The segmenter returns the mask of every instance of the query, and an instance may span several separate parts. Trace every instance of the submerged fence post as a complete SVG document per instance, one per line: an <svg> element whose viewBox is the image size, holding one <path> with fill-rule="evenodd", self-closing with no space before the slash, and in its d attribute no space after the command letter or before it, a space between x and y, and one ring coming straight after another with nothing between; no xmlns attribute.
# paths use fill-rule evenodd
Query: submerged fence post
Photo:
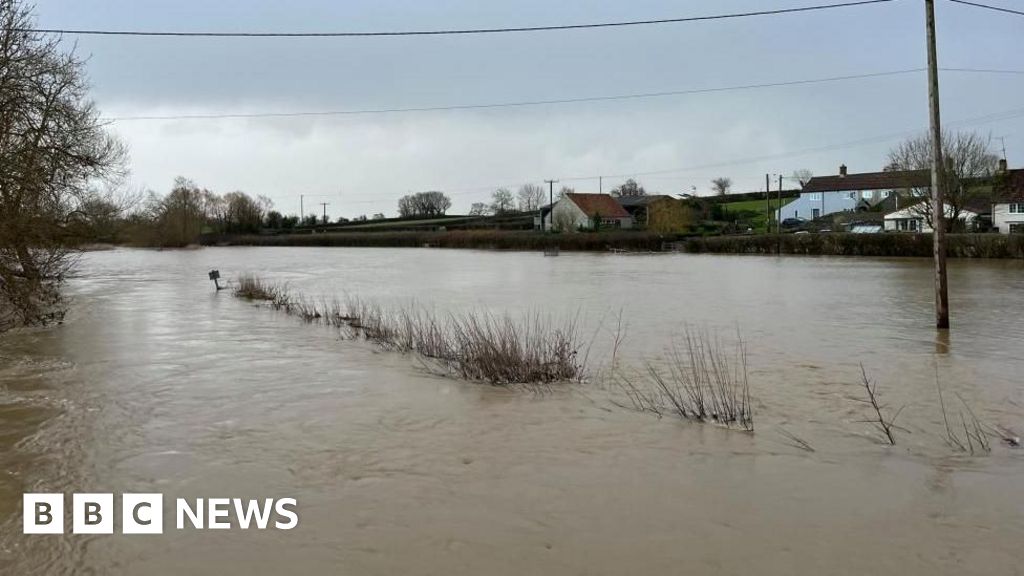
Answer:
<svg viewBox="0 0 1024 576"><path fill-rule="evenodd" d="M211 270L208 275L210 280L214 282L216 290L219 291L223 289L219 284L220 275L219 270Z"/></svg>

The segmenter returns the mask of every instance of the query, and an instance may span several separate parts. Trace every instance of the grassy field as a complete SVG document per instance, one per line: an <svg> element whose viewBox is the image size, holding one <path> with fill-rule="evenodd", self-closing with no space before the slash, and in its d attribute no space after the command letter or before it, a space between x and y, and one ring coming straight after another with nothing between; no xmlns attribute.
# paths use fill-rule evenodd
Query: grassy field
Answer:
<svg viewBox="0 0 1024 576"><path fill-rule="evenodd" d="M765 209L766 204L763 198L759 200L751 200L721 204L722 208L730 213L737 214L745 212L750 212L749 221L752 227L756 231L761 232L765 231L765 224L766 220ZM769 202L772 213L770 220L774 225L775 217L774 213L780 205L778 199L772 197ZM783 206L794 200L793 198L782 198L782 204Z"/></svg>

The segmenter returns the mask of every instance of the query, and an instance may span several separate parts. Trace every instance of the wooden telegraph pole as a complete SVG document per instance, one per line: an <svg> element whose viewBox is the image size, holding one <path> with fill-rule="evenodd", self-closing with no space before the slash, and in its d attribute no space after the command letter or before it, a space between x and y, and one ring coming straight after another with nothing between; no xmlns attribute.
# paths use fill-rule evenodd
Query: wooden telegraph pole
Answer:
<svg viewBox="0 0 1024 576"><path fill-rule="evenodd" d="M780 173L779 178L779 184L777 201L776 212L776 233L781 235L781 211L782 203L783 181L783 177Z"/></svg>
<svg viewBox="0 0 1024 576"><path fill-rule="evenodd" d="M770 233L771 225L771 220L770 215L771 211L770 202L770 175L766 173L766 186L765 199L766 203L765 206L766 211L765 218L766 234Z"/></svg>
<svg viewBox="0 0 1024 576"><path fill-rule="evenodd" d="M950 328L949 318L944 195L944 167L940 110L934 0L925 0L928 50L928 65L930 124L932 152L931 168L933 247L935 266L935 299L936 327L942 331Z"/></svg>
<svg viewBox="0 0 1024 576"><path fill-rule="evenodd" d="M548 228L549 232L553 230L553 211L554 207L553 202L553 184L558 182L558 180L551 179L544 182L549 184L549 217L550 223ZM541 228L544 232L544 227L543 218L541 220Z"/></svg>

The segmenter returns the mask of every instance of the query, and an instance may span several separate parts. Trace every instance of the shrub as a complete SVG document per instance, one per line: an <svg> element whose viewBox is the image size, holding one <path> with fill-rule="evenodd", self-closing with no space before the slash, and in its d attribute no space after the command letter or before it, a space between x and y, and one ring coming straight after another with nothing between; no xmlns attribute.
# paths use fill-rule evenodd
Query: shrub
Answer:
<svg viewBox="0 0 1024 576"><path fill-rule="evenodd" d="M255 276L247 275L241 277L234 293L236 297L270 302L272 306L311 323L320 323L343 329L351 336L364 338L387 349L418 354L433 361L448 373L465 379L483 381L498 385L521 384L543 384L581 379L584 374L584 362L579 353L582 346L575 319L560 325L536 315L518 321L508 316L497 316L487 313L470 313L443 317L414 306L387 310L376 304L355 298L342 302L336 299L316 301L302 296L292 296L285 287L269 283Z"/></svg>

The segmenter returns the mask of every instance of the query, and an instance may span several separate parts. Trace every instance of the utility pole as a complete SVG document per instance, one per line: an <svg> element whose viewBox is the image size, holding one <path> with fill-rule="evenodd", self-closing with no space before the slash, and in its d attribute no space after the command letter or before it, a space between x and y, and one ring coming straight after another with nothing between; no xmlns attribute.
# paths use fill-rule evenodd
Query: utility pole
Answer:
<svg viewBox="0 0 1024 576"><path fill-rule="evenodd" d="M549 184L549 216L550 224L548 228L549 230L553 230L553 212L554 208L553 201L553 184L558 182L558 180L552 180L545 180L545 182ZM544 228L543 216L541 222L542 232Z"/></svg>
<svg viewBox="0 0 1024 576"><path fill-rule="evenodd" d="M770 174L766 174L766 191L765 195L766 205L766 215L765 213L766 218L765 223L766 229L766 233L770 233Z"/></svg>
<svg viewBox="0 0 1024 576"><path fill-rule="evenodd" d="M944 195L944 162L943 158L936 40L934 0L925 0L928 53L929 104L932 153L931 175L932 191L933 249L935 265L935 301L936 327L940 330L948 330L950 326L949 318L945 220Z"/></svg>
<svg viewBox="0 0 1024 576"><path fill-rule="evenodd" d="M603 195L603 177L601 176L599 176L599 193L602 193Z"/></svg>
<svg viewBox="0 0 1024 576"><path fill-rule="evenodd" d="M780 173L779 178L779 184L777 201L776 212L776 233L781 235L781 211L782 203L783 181L783 177Z"/></svg>
<svg viewBox="0 0 1024 576"><path fill-rule="evenodd" d="M326 209L326 207L330 204L326 202L321 202L320 204L323 208L323 221L325 225L328 223Z"/></svg>
<svg viewBox="0 0 1024 576"><path fill-rule="evenodd" d="M300 226L305 216L304 213L304 195L300 193L300 213L299 218Z"/></svg>

